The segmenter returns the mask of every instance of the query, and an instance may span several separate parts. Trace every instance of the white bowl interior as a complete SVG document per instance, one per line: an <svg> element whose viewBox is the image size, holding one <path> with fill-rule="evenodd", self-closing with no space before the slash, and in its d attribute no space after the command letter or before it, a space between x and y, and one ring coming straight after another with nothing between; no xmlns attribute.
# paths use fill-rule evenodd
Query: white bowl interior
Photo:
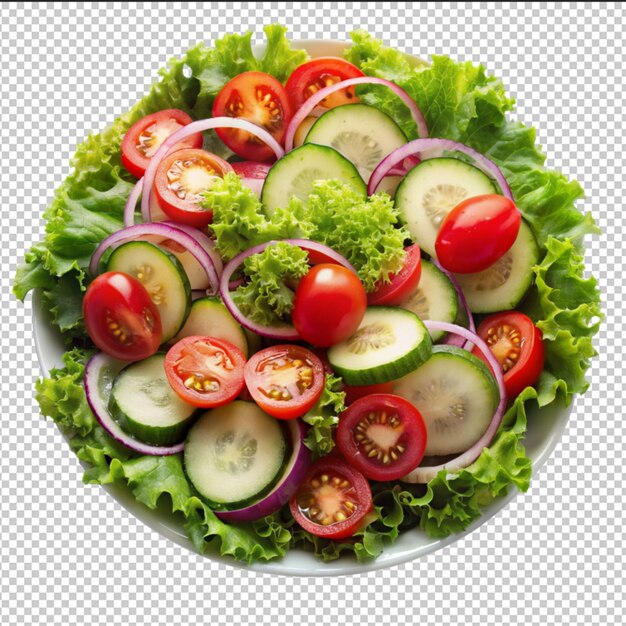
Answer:
<svg viewBox="0 0 626 626"><path fill-rule="evenodd" d="M280 561L265 563L260 562L247 566L215 553L208 554L209 558L231 565L273 574L308 576L348 575L398 564L423 556L455 541L483 524L516 496L517 490L512 488L506 496L495 501L483 510L483 515L462 533L442 539L432 539L417 529L406 532L376 560L365 563L358 563L355 558L346 556L335 562L325 563L318 560L310 553L300 550L292 550ZM525 443L528 455L532 459L535 473L551 454L559 440L566 425L571 408L551 406L541 411L533 410L529 412L528 421L529 425ZM165 537L194 552L193 546L186 536L181 523L165 510L151 510L137 501L127 489L118 485L108 485L103 488L133 515ZM33 299L33 323L36 349L43 374L47 375L51 368L61 366L64 347L60 335L51 325L49 314L42 308L40 294L36 292ZM311 57L328 56L341 56L347 42L311 41L294 41L295 47L306 49Z"/></svg>

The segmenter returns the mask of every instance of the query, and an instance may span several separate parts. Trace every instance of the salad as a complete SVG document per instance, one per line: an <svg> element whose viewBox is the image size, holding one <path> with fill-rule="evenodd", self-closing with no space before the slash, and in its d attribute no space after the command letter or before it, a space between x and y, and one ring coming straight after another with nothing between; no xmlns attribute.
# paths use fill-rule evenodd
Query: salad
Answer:
<svg viewBox="0 0 626 626"><path fill-rule="evenodd" d="M424 532L436 538L462 531L481 514L481 508L512 488L528 490L532 468L523 446L528 407L568 403L588 386L585 377L601 315L596 281L583 275L583 236L598 231L591 216L574 207L583 192L577 182L546 168L532 129L507 117L515 102L483 67L435 56L430 64L412 59L357 30L343 58L308 58L306 52L291 48L282 25L269 25L264 56L254 57L250 33L228 35L208 48L201 43L170 63L146 96L108 128L89 137L76 151L71 175L60 186L48 211L45 239L31 248L15 276L14 291L21 300L34 288L68 344L63 366L35 384L40 409L60 426L85 468L85 483L125 483L139 502L154 509L164 493L199 553L212 549L246 562L279 558L293 547L307 548L326 561L351 552L360 560L375 558L402 533Z"/></svg>

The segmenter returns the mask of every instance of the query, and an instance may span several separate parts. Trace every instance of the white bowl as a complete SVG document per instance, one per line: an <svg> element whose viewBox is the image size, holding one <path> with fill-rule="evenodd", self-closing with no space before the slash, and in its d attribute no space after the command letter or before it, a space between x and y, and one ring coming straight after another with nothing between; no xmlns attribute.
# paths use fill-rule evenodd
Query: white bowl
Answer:
<svg viewBox="0 0 626 626"><path fill-rule="evenodd" d="M348 575L395 565L426 555L455 541L479 527L510 502L518 492L513 486L506 496L496 500L483 510L483 514L463 532L441 539L431 539L419 529L413 529L402 534L392 546L386 548L382 555L370 562L358 563L354 557L343 556L337 561L325 563L315 558L311 553L300 550L290 550L282 560L268 563L258 562L249 566L215 553L207 554L208 558L230 565L273 574L304 576ZM540 411L530 410L528 417L528 430L525 443L528 456L532 459L535 473L551 454L559 440L566 425L571 408L551 406ZM194 547L185 534L181 524L164 510L151 510L137 501L127 489L117 485L107 485L103 488L133 515L165 537L194 552ZM48 313L42 308L40 294L36 292L33 299L33 320L36 350L44 376L53 367L62 365L63 344L60 336L51 325ZM340 56L347 42L313 41L296 41L293 45L307 50L312 57L325 56Z"/></svg>

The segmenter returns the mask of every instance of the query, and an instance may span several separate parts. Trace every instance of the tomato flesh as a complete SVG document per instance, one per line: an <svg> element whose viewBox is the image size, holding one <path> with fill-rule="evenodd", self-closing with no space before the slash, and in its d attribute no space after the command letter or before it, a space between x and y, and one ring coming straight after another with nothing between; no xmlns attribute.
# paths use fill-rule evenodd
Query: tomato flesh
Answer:
<svg viewBox="0 0 626 626"><path fill-rule="evenodd" d="M427 440L427 430L421 414L413 404L401 397L390 394L374 394L355 400L340 417L337 433L337 444L345 459L368 478L379 481L394 480L401 478L416 468L424 456Z"/></svg>
<svg viewBox="0 0 626 626"><path fill-rule="evenodd" d="M205 191L211 186L216 179L233 170L229 163L207 151L195 149L186 149L170 153L161 162L156 170L154 191L159 205L165 214L171 219L177 222L201 228L210 223L212 219L212 212L205 209L199 205Z"/></svg>
<svg viewBox="0 0 626 626"><path fill-rule="evenodd" d="M307 349L297 346L285 344L269 347L254 354L245 365L244 373L247 388L250 394L260 407L269 414L280 419L294 419L304 414L316 404L324 388L324 371L323 364L317 356Z"/></svg>
<svg viewBox="0 0 626 626"><path fill-rule="evenodd" d="M176 109L167 109L146 116L129 128L124 137L121 147L121 158L123 166L133 175L138 178L143 177L151 159L163 142L172 134L192 122L192 118L183 111ZM176 145L175 149L190 148L201 148L203 143L202 133L197 133L182 140Z"/></svg>
<svg viewBox="0 0 626 626"><path fill-rule="evenodd" d="M304 102L321 89L348 79L364 76L363 72L354 65L338 57L320 57L303 64L294 70L287 81L285 87L290 100L295 111L301 107ZM337 91L321 101L320 106L327 108L358 102L354 87L350 87Z"/></svg>
<svg viewBox="0 0 626 626"><path fill-rule="evenodd" d="M282 142L289 122L292 116L292 109L284 87L274 76L261 72L251 71L240 74L228 82L218 93L213 106L213 117L225 116L245 119L265 129L280 143ZM220 128L215 130L221 140L240 157L254 161L266 161L275 159L275 154L263 141L247 132L237 129Z"/></svg>
<svg viewBox="0 0 626 626"><path fill-rule="evenodd" d="M147 290L136 278L120 272L107 272L97 277L87 288L82 305L87 333L98 348L117 359L132 361L147 358L156 352L162 340L162 331L160 315Z"/></svg>
<svg viewBox="0 0 626 626"><path fill-rule="evenodd" d="M224 405L236 398L244 388L244 371L245 357L239 348L226 341L206 336L189 336L178 342L168 351L165 362L165 372L172 389L185 401L201 408L212 408Z"/></svg>
<svg viewBox="0 0 626 626"><path fill-rule="evenodd" d="M544 365L544 348L541 331L535 326L530 318L522 313L515 311L492 314L482 321L477 330L480 337L486 342L502 368L505 387L509 398L514 398L524 389L535 384L538 380ZM482 353L475 347L473 353L486 361Z"/></svg>
<svg viewBox="0 0 626 626"><path fill-rule="evenodd" d="M327 347L349 338L357 329L363 318L367 304L367 297L363 286L357 275L343 266L323 263L313 267L300 281L296 289L292 314L293 324L302 339L316 346Z"/></svg>
<svg viewBox="0 0 626 626"><path fill-rule="evenodd" d="M360 386L352 385L344 385L343 390L345 393L345 404L349 405L361 398L375 394L388 394L392 392L394 384L394 381L370 385L364 385Z"/></svg>
<svg viewBox="0 0 626 626"><path fill-rule="evenodd" d="M399 305L417 289L421 276L421 255L419 245L413 244L405 249L406 257L403 268L396 274L391 276L389 283L382 283L377 287L375 291L368 294L367 298L370 305Z"/></svg>
<svg viewBox="0 0 626 626"><path fill-rule="evenodd" d="M468 198L456 206L446 217L441 224L435 243L435 247L438 260L449 271L465 274L483 271L492 265L512 247L518 235L521 223L521 214L513 202L508 198L494 194L488 194Z"/></svg>
<svg viewBox="0 0 626 626"><path fill-rule="evenodd" d="M313 464L290 502L290 510L297 523L312 534L330 539L340 539L350 537L360 528L360 524L373 507L371 488L364 476L337 457L324 457Z"/></svg>

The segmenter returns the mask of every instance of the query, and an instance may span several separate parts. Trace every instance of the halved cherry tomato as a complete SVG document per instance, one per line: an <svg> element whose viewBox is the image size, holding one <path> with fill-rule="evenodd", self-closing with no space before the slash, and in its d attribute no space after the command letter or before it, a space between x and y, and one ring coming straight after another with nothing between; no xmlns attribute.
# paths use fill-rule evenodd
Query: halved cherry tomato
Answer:
<svg viewBox="0 0 626 626"><path fill-rule="evenodd" d="M447 270L458 273L473 273L483 271L492 265L506 253L516 241L521 223L521 214L513 202L504 196L492 194L467 198L450 211L441 224L435 243L435 247L438 260Z"/></svg>
<svg viewBox="0 0 626 626"><path fill-rule="evenodd" d="M154 189L160 207L171 219L177 222L201 228L210 223L212 219L212 212L205 209L198 204L202 197L203 192L207 190L218 177L223 177L225 173L233 171L232 165L213 154L203 150L195 149L185 149L170 153L161 161L156 171Z"/></svg>
<svg viewBox="0 0 626 626"><path fill-rule="evenodd" d="M510 399L515 398L523 389L536 383L543 369L544 363L544 348L541 331L535 326L530 318L522 313L514 311L492 314L483 320L477 330L478 334L488 345L502 367L507 394ZM473 353L486 361L479 349L474 347Z"/></svg>
<svg viewBox="0 0 626 626"><path fill-rule="evenodd" d="M387 283L381 283L374 292L369 293L367 298L369 305L398 305L411 295L417 288L421 277L421 258L420 249L417 244L413 244L405 249L406 257L403 268L396 274L391 276L391 282Z"/></svg>
<svg viewBox="0 0 626 626"><path fill-rule="evenodd" d="M363 286L357 275L343 266L324 263L311 268L308 274L301 279L296 289L292 314L293 324L302 339L316 346L327 347L345 340L355 332L363 318L367 304L367 297Z"/></svg>
<svg viewBox="0 0 626 626"><path fill-rule="evenodd" d="M290 510L297 523L303 528L314 535L330 539L340 539L352 536L360 527L361 523L373 506L372 495L370 485L363 475L338 458L327 456L316 461L309 469L304 479L290 502Z"/></svg>
<svg viewBox="0 0 626 626"><path fill-rule="evenodd" d="M269 414L280 419L293 419L303 415L317 403L324 387L325 378L323 366L319 358L309 350L299 346L285 344L269 347L254 354L246 364L244 372L246 384L250 394L259 406Z"/></svg>
<svg viewBox="0 0 626 626"><path fill-rule="evenodd" d="M119 272L107 272L97 277L87 288L82 305L87 333L99 349L118 359L132 361L147 358L156 352L162 340L162 331L160 315L148 292L141 282L129 275Z"/></svg>
<svg viewBox="0 0 626 626"><path fill-rule="evenodd" d="M266 163L251 161L234 162L232 165L233 171L243 178L247 178L263 180L266 178L271 166Z"/></svg>
<svg viewBox="0 0 626 626"><path fill-rule="evenodd" d="M338 57L319 57L301 65L294 70L287 81L285 87L295 112L310 97L323 88L351 78L364 76L363 72L354 65ZM345 104L354 103L359 101L355 94L355 87L350 87L343 90L338 91L323 100L319 105L328 108Z"/></svg>
<svg viewBox="0 0 626 626"><path fill-rule="evenodd" d="M148 115L137 122L126 132L121 145L121 155L122 165L134 176L138 178L143 177L151 159L162 143L173 133L192 122L192 118L183 111L176 109L167 109ZM176 145L175 149L190 148L201 148L203 144L203 137L201 132L188 137Z"/></svg>
<svg viewBox="0 0 626 626"><path fill-rule="evenodd" d="M394 381L369 385L356 386L344 385L343 390L345 393L345 403L347 406L362 398L375 394L389 394L393 391Z"/></svg>
<svg viewBox="0 0 626 626"><path fill-rule="evenodd" d="M421 414L413 404L401 397L390 394L375 394L357 400L340 416L337 434L337 445L347 461L367 477L377 481L396 480L406 475L418 466L424 456L427 440L427 430Z"/></svg>
<svg viewBox="0 0 626 626"><path fill-rule="evenodd" d="M189 336L176 343L167 353L165 363L165 372L168 380L173 389L184 401L199 407L212 408L224 405L236 398L244 388L244 371L245 357L241 350L229 342L209 336Z"/></svg>
<svg viewBox="0 0 626 626"><path fill-rule="evenodd" d="M221 116L236 117L248 120L264 128L280 143L282 142L289 122L292 116L292 109L284 87L276 78L263 72L251 71L240 74L228 82L220 91L215 100L212 113L214 117ZM275 154L264 142L245 131L221 128L216 131L221 140L240 157L255 161L266 161L275 159Z"/></svg>

